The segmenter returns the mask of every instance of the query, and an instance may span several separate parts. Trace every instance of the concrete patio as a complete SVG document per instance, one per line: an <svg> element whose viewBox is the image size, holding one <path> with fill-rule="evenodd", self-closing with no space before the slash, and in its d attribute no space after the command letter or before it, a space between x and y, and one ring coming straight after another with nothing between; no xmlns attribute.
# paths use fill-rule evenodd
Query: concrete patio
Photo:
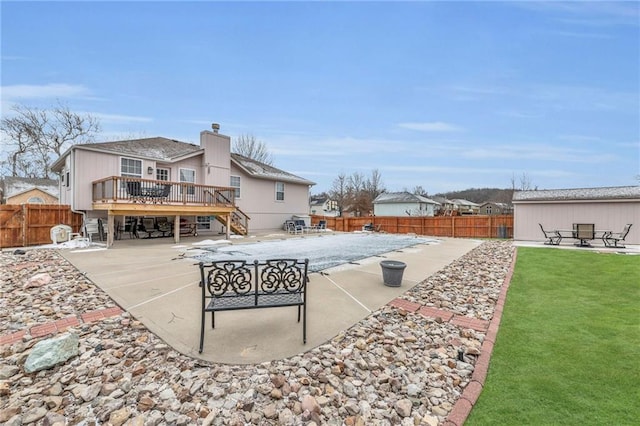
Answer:
<svg viewBox="0 0 640 426"><path fill-rule="evenodd" d="M302 343L302 324L297 322L297 310L293 308L274 308L219 313L216 317L216 329L210 329L210 318L207 317L203 354L198 353L200 322L200 304L199 271L196 260L183 257L185 250L203 238L190 238L177 247L168 239L119 241L109 250L84 249L64 251L63 255L123 308L179 352L196 358L223 363L258 363L296 355L326 342L431 275L480 244L479 240L459 239L439 239L433 244L420 244L385 254L383 258L403 261L407 264L401 287L388 287L383 284L379 263L382 257L378 256L324 270L309 275L307 319L307 344ZM289 237L283 234L233 241L233 246ZM322 238L333 238L323 234Z"/></svg>

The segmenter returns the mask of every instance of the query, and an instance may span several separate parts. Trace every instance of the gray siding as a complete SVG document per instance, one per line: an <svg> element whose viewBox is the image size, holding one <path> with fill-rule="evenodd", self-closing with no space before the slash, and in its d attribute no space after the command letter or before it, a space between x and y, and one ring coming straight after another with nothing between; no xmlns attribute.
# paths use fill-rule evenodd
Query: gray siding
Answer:
<svg viewBox="0 0 640 426"><path fill-rule="evenodd" d="M571 229L574 223L594 223L597 230L608 230L619 233L627 223L633 223L632 228L626 240L627 244L640 244L640 200L613 200L604 201L514 202L514 239L526 241L542 241L543 237L539 226L539 222L547 229Z"/></svg>

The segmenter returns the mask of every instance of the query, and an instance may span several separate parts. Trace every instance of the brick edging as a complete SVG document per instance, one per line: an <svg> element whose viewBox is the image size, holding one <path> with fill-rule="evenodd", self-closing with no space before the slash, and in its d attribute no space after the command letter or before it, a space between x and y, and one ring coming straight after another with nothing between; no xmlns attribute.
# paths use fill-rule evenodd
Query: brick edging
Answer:
<svg viewBox="0 0 640 426"><path fill-rule="evenodd" d="M461 396L456 402L444 423L445 426L462 426L468 417L473 407L476 403L482 391L488 372L489 364L501 319L506 298L515 266L517 255L517 249L516 247L509 270L505 277L492 320L491 320L481 348L480 355L477 360L474 369L471 382L468 383Z"/></svg>
<svg viewBox="0 0 640 426"><path fill-rule="evenodd" d="M423 305L405 299L397 298L388 303L388 305L413 313L417 313L427 317L438 318L457 326L467 328L486 333L481 347L480 354L475 364L471 380L467 385L444 422L444 426L462 426L468 417L473 407L476 403L483 388L487 376L490 360L500 323L517 256L517 247L508 271L505 277L494 311L491 321L486 321L457 315L452 312Z"/></svg>
<svg viewBox="0 0 640 426"><path fill-rule="evenodd" d="M19 342L24 336L29 335L34 338L55 334L63 331L68 328L77 326L83 323L90 323L111 317L120 315L124 312L120 307L116 307L100 309L88 312L78 315L73 315L59 320L41 324L34 325L29 328L6 335L0 336L0 345L5 345Z"/></svg>

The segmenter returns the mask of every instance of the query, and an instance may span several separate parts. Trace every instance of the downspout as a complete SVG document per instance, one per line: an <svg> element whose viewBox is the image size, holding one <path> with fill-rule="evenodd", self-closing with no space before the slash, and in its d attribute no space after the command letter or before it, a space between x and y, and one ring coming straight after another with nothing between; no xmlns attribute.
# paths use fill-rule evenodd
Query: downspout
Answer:
<svg viewBox="0 0 640 426"><path fill-rule="evenodd" d="M87 219L85 211L79 211L75 210L75 193L77 188L76 184L75 161L75 156L76 150L73 146L70 153L70 166L69 164L70 175L73 182L71 189L71 211L74 213L81 214L83 218L82 225L80 230L81 234L83 229L86 223L86 219Z"/></svg>

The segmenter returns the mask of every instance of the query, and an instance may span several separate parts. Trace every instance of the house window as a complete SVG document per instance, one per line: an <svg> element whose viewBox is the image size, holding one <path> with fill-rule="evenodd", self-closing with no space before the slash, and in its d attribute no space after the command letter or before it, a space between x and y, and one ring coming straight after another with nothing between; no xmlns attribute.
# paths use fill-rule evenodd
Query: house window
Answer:
<svg viewBox="0 0 640 426"><path fill-rule="evenodd" d="M198 216L196 217L197 229L200 230L202 229L207 230L211 229L211 216Z"/></svg>
<svg viewBox="0 0 640 426"><path fill-rule="evenodd" d="M489 205L487 206L486 207L486 214L491 215L492 213L492 207L493 206Z"/></svg>
<svg viewBox="0 0 640 426"><path fill-rule="evenodd" d="M70 173L71 172L67 171L64 178L65 186L68 188L70 185Z"/></svg>
<svg viewBox="0 0 640 426"><path fill-rule="evenodd" d="M231 176L230 179L230 186L234 188L235 190L235 198L238 199L240 198L240 182L241 180L239 176Z"/></svg>
<svg viewBox="0 0 640 426"><path fill-rule="evenodd" d="M32 204L44 204L44 200L40 197L36 196L32 197L30 197L27 202L27 203Z"/></svg>
<svg viewBox="0 0 640 426"><path fill-rule="evenodd" d="M180 183L181 182L195 183L195 173L196 173L194 169L187 169L179 168L180 179ZM186 186L186 195L195 195L195 186ZM182 192L182 186L181 188L181 194Z"/></svg>
<svg viewBox="0 0 640 426"><path fill-rule="evenodd" d="M163 168L156 168L156 180L165 181L169 181L169 169Z"/></svg>
<svg viewBox="0 0 640 426"><path fill-rule="evenodd" d="M142 178L142 161L136 159L126 158L122 157L121 160L121 171L120 175L122 176L129 177Z"/></svg>
<svg viewBox="0 0 640 426"><path fill-rule="evenodd" d="M276 201L284 201L285 191L285 187L284 183L280 182L276 182L275 187L276 195L275 193L276 199Z"/></svg>

